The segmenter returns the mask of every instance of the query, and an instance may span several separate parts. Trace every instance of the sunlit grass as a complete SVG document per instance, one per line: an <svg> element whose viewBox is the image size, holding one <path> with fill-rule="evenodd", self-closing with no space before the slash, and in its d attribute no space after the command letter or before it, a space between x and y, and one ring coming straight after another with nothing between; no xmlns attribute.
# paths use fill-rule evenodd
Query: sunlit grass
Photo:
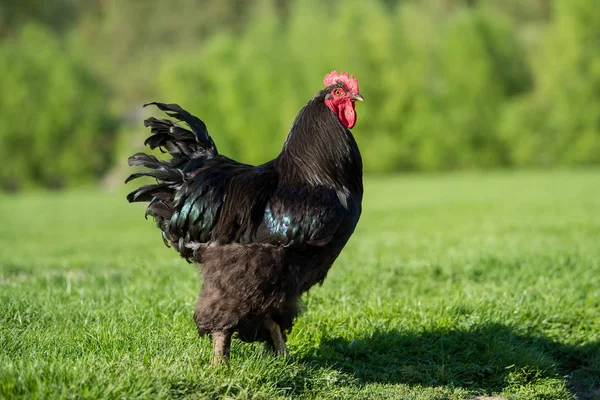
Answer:
<svg viewBox="0 0 600 400"><path fill-rule="evenodd" d="M496 395L508 398L545 399L598 398L600 361L600 171L459 174L367 179L363 218L358 229L321 288L316 286L304 299L307 307L289 336L290 360L277 359L263 353L262 347L234 341L230 366L210 368L210 341L197 337L192 315L199 284L197 271L164 246L153 223L144 220L142 206L126 204L123 194L89 190L66 193L36 193L0 198L0 398L307 398L446 399Z"/></svg>

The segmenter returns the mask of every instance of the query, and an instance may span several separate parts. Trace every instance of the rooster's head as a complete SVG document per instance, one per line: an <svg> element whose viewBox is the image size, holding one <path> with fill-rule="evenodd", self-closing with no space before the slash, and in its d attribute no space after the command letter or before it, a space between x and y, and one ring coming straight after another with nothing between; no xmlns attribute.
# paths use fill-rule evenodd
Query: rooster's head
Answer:
<svg viewBox="0 0 600 400"><path fill-rule="evenodd" d="M325 90L327 93L325 97L325 103L338 117L340 121L346 128L353 128L356 122L355 102L364 100L359 91L358 84L358 80L346 72L338 73L337 71L333 71L324 77L324 83L327 88Z"/></svg>

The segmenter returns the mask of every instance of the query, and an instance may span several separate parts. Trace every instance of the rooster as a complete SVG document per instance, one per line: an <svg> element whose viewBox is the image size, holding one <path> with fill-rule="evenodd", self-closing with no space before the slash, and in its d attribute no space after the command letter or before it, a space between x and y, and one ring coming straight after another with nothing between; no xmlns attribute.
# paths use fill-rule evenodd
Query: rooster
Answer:
<svg viewBox="0 0 600 400"><path fill-rule="evenodd" d="M147 176L155 178L156 183L140 187L127 196L128 202L149 202L145 214L154 217L166 246L172 246L184 258L199 265L203 283L194 317L200 336L209 334L213 342L213 364L229 359L232 333L247 342L260 341L277 354L287 355L285 340L297 314L300 296L316 284L322 284L331 266L351 236L360 218L363 192L361 155L351 131L356 122L355 101L364 101L359 92L358 81L347 73L333 71L324 78L325 86L303 107L295 118L281 152L274 160L258 166L243 164L221 155L202 121L175 104L151 103L176 120L148 118L144 123L153 133L144 144L170 153L171 158L165 161L144 153L137 153L129 158L129 165L148 168L128 176L126 183L138 177Z"/></svg>

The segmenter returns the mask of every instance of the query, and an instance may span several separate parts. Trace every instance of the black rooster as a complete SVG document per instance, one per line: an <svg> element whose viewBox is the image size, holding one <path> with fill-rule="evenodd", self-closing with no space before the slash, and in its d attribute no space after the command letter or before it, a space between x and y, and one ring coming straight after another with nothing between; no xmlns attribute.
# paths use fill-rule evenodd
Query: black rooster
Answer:
<svg viewBox="0 0 600 400"><path fill-rule="evenodd" d="M334 71L325 77L325 89L318 92L297 115L280 154L276 159L259 166L246 165L220 155L203 122L175 104L151 103L188 126L191 131L170 120L147 119L144 124L151 128L152 135L144 142L152 149L166 149L172 157L166 162L141 152L129 157L129 165L150 168L127 177L126 183L143 175L156 178L157 183L141 187L128 195L129 202L149 202L146 213L154 217L166 244L171 245L188 261L199 263L203 284L194 316L200 335L211 334L214 346L213 362L228 358L231 336L235 331L243 341L262 341L279 354L286 354L285 332L289 330L297 313L299 297L317 283L321 283L353 232L360 216L363 192L361 155L350 130L356 122L355 101L363 101L355 77Z"/></svg>

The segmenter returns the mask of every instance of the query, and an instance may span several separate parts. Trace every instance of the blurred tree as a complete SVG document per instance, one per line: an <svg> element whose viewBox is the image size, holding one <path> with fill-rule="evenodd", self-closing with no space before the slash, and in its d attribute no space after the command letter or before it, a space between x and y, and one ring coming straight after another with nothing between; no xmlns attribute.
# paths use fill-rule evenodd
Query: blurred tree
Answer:
<svg viewBox="0 0 600 400"><path fill-rule="evenodd" d="M502 108L511 98L529 89L531 78L525 59L511 28L500 20L493 19L478 10L467 11L463 10L449 20L443 34L436 60L435 75L428 88L427 97L413 115L407 135L419 142L415 167L419 169L445 169L506 165L507 152L498 136L498 127Z"/></svg>
<svg viewBox="0 0 600 400"><path fill-rule="evenodd" d="M508 107L502 133L510 144L512 160L515 165L533 165L550 166L560 164L588 164L600 162L600 13L591 11L598 9L598 0L571 0L567 1L555 0L555 16L534 62L537 71L535 90L524 98Z"/></svg>
<svg viewBox="0 0 600 400"><path fill-rule="evenodd" d="M387 171L401 169L439 169L502 165L507 161L507 150L498 136L498 126L503 105L511 98L529 88L531 79L524 55L508 22L495 20L477 9L461 10L453 14L431 14L427 5L406 5L391 14L383 3L374 2L366 9L360 1L348 1L332 10L329 5L311 1L303 1L291 6L289 19L283 25L272 2L264 2L249 20L247 28L238 37L232 31L208 39L200 56L174 57L164 63L160 77L160 92L166 99L175 99L194 110L199 110L224 151L247 162L263 162L276 155L296 113L320 85L321 78L333 68L346 69L357 75L362 82L361 89L367 101L359 106L359 132L369 132L367 137L359 137L367 167L371 171Z"/></svg>
<svg viewBox="0 0 600 400"><path fill-rule="evenodd" d="M0 41L10 35L18 33L20 29L26 22L33 21L48 26L51 30L62 31L72 26L76 18L76 8L74 0L56 0L52 1L40 0L4 0L0 2Z"/></svg>
<svg viewBox="0 0 600 400"><path fill-rule="evenodd" d="M594 13L599 0L344 0L173 0L168 2L141 0L59 0L52 2L4 0L0 4L0 68L5 72L0 78L0 118L23 121L22 135L0 130L2 139L14 144L19 151L34 139L36 151L44 157L64 150L72 138L81 148L106 139L107 148L115 148L110 125L107 109L124 117L119 132L132 132L125 122L142 120L140 104L154 99L180 103L205 119L221 151L243 161L257 163L276 156L295 114L320 86L323 76L332 69L347 70L359 77L366 102L358 106L357 136L368 171L435 170L521 165L587 164L600 162L599 13ZM48 184L63 174L71 181L85 180L105 169L109 158L102 149L100 159L89 160L92 167L78 177L76 156L61 164L32 167L5 149L14 161L2 179L27 171L24 181ZM56 104L78 104L85 100L82 128L72 128L75 117ZM16 115L21 107L37 117L33 121ZM133 142L128 137L117 139L123 148ZM52 96L38 94L54 91Z"/></svg>
<svg viewBox="0 0 600 400"><path fill-rule="evenodd" d="M0 87L2 91L0 104L0 138L3 144L0 148L0 158L4 161L0 174L0 185L6 188L14 188L28 184L37 184L49 187L59 187L69 183L81 182L100 176L111 166L113 150L111 133L114 127L106 109L107 94L102 86L86 69L84 63L70 54L51 31L35 23L27 23L17 38L5 42L0 49Z"/></svg>
<svg viewBox="0 0 600 400"><path fill-rule="evenodd" d="M500 2L496 0L479 0L479 5L492 15L496 15L508 17L514 21L522 24L531 21L546 21L550 20L551 14L551 6L552 0L529 0L525 1L521 0L504 0Z"/></svg>
<svg viewBox="0 0 600 400"><path fill-rule="evenodd" d="M160 98L184 104L191 109L198 110L217 139L220 151L253 162L264 161L265 154L276 154L281 144L275 139L282 134L278 112L280 107L293 92L286 84L286 77L292 80L294 75L285 64L285 45L281 37L282 29L274 3L266 1L254 9L246 30L239 37L232 31L223 31L207 40L201 53L190 53L186 51L164 60L159 77Z"/></svg>
<svg viewBox="0 0 600 400"><path fill-rule="evenodd" d="M242 29L257 0L246 1L240 0L181 0L159 1L137 0L122 1L104 0L101 6L83 15L75 34L95 49L92 55L96 70L112 84L112 89L116 95L114 107L119 109L128 108L154 97L156 92L154 83L157 66L161 61L179 55L197 53L206 39L222 30L238 32Z"/></svg>

